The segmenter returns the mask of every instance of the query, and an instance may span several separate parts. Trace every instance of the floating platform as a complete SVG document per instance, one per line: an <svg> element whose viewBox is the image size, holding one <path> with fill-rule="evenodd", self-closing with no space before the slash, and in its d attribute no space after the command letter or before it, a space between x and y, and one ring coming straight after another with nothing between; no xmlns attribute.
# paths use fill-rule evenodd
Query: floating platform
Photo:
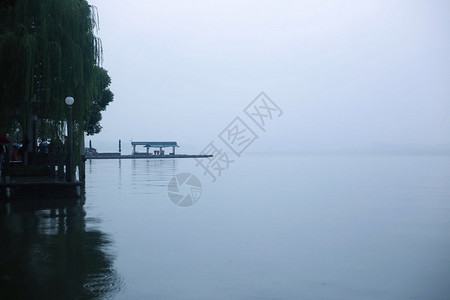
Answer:
<svg viewBox="0 0 450 300"><path fill-rule="evenodd" d="M86 159L160 159L183 158L206 158L213 157L213 155L190 155L186 154L164 155L158 155L146 154L126 155L122 155L114 153L96 153L96 155L86 155Z"/></svg>

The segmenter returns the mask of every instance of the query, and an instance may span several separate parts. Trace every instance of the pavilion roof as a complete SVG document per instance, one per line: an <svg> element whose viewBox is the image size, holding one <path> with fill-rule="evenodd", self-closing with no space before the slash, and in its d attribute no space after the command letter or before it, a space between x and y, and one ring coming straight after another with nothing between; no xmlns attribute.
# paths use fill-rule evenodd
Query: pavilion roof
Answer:
<svg viewBox="0 0 450 300"><path fill-rule="evenodd" d="M178 142L172 141L149 141L145 141L141 142L131 142L131 145L134 146L155 147L153 148L170 147L179 147L177 143Z"/></svg>

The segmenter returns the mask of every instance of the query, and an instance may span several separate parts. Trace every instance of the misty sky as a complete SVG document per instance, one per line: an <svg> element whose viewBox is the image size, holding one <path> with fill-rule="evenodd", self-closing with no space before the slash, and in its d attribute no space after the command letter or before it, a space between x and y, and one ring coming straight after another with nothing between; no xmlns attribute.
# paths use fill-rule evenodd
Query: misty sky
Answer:
<svg viewBox="0 0 450 300"><path fill-rule="evenodd" d="M103 132L87 139L100 151L117 151L117 140L122 139L124 155L131 151L129 140L176 140L181 146L180 153L197 153L218 135L263 90L285 113L269 124L265 133L257 132L260 137L251 147L251 151L303 149L366 149L388 147L437 147L450 144L450 3L446 1L210 1L150 1L88 0L98 8L100 23L99 36L103 41L104 65L112 79L111 88L116 98L103 115Z"/></svg>

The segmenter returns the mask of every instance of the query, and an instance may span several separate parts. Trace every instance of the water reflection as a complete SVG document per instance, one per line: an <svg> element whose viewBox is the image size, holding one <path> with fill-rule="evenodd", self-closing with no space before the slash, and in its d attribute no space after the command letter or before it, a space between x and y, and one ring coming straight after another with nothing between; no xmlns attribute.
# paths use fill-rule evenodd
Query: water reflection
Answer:
<svg viewBox="0 0 450 300"><path fill-rule="evenodd" d="M161 188L165 190L169 181L174 175L177 169L177 163L176 159L155 159L139 160L132 160L131 167L131 186L135 194L138 190L143 191L148 194L154 194L159 193Z"/></svg>
<svg viewBox="0 0 450 300"><path fill-rule="evenodd" d="M86 213L80 200L59 200L50 200L18 201L10 204L0 203L0 299L29 299L33 298L44 299L57 299L109 298L120 290L121 279L113 268L114 257L110 251L110 237L92 226L95 220L86 222Z"/></svg>

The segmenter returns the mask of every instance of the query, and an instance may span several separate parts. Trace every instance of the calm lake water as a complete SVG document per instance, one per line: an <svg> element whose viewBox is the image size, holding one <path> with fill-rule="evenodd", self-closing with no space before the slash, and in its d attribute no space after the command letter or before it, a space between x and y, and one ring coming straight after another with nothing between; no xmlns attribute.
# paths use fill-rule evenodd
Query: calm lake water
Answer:
<svg viewBox="0 0 450 300"><path fill-rule="evenodd" d="M78 299L103 298L126 299L431 299L450 299L450 156L416 155L331 155L293 154L249 154L236 160L213 184L192 159L126 160L94 160L86 162L86 201L43 201L14 203L9 206L2 204L0 218L0 298ZM167 184L173 176L183 172L194 173L202 183L201 199L191 207L178 207L169 200Z"/></svg>

